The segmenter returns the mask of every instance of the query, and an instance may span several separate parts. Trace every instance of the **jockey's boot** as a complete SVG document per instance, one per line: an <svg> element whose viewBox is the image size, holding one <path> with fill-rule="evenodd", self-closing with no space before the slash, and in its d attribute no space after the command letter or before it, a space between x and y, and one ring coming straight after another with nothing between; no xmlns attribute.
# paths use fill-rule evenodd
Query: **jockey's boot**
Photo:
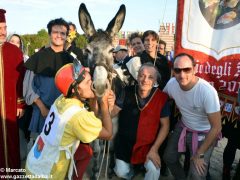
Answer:
<svg viewBox="0 0 240 180"><path fill-rule="evenodd" d="M229 167L225 165L223 165L223 171L222 176L222 180L231 180L230 171L231 173L231 167Z"/></svg>

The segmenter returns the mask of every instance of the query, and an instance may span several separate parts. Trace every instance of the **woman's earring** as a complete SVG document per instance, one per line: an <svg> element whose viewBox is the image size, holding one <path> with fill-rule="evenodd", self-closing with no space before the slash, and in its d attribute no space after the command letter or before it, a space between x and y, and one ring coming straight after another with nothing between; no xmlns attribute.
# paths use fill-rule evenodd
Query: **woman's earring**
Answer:
<svg viewBox="0 0 240 180"><path fill-rule="evenodd" d="M153 85L153 87L158 87L159 85L156 81Z"/></svg>

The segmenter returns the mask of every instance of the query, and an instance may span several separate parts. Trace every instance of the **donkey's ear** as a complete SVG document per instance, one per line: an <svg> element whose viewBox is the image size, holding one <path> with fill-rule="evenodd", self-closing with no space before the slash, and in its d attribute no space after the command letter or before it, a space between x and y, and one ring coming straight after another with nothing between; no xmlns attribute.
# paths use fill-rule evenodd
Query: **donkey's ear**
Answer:
<svg viewBox="0 0 240 180"><path fill-rule="evenodd" d="M107 29L106 30L109 34L112 37L116 35L118 33L122 26L125 18L126 13L126 9L125 5L121 5L117 13L113 19L112 19L108 25Z"/></svg>
<svg viewBox="0 0 240 180"><path fill-rule="evenodd" d="M80 7L79 8L79 19L80 25L85 34L89 37L93 35L96 31L90 15L84 3L81 3Z"/></svg>

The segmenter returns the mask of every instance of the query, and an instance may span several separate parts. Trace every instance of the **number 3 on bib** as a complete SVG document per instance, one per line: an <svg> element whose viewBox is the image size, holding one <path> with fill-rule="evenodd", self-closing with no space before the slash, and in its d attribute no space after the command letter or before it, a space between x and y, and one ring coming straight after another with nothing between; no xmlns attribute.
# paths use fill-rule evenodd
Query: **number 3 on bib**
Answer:
<svg viewBox="0 0 240 180"><path fill-rule="evenodd" d="M55 115L53 111L48 118L47 117L48 123L45 124L44 129L44 133L46 136L49 135L50 131L51 131L51 127L54 122L55 118ZM51 118L50 120L48 119Z"/></svg>

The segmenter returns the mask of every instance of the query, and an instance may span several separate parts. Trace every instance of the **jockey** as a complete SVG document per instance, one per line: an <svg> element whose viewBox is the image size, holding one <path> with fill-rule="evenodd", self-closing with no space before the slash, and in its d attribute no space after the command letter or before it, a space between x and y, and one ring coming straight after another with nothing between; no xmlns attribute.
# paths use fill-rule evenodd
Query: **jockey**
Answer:
<svg viewBox="0 0 240 180"><path fill-rule="evenodd" d="M76 167L73 160L73 156L78 146L80 141L84 143L89 143L97 138L106 139L110 139L112 136L112 124L109 112L113 105L114 105L115 97L112 91L106 92L99 103L97 102L95 96L91 88L92 80L87 68L84 68L79 62L74 62L74 66L72 63L64 66L56 73L55 80L55 84L62 94L55 101L51 108L47 117L42 131L28 155L26 163L26 174L43 178L64 179L68 171L68 179L72 179L72 170L75 169L76 176L81 179L84 172L78 173L80 172L76 161ZM90 112L85 108L84 103L88 98L90 109L94 112ZM96 117L98 114L98 104L100 110L102 121ZM86 156L83 153L82 156Z"/></svg>

